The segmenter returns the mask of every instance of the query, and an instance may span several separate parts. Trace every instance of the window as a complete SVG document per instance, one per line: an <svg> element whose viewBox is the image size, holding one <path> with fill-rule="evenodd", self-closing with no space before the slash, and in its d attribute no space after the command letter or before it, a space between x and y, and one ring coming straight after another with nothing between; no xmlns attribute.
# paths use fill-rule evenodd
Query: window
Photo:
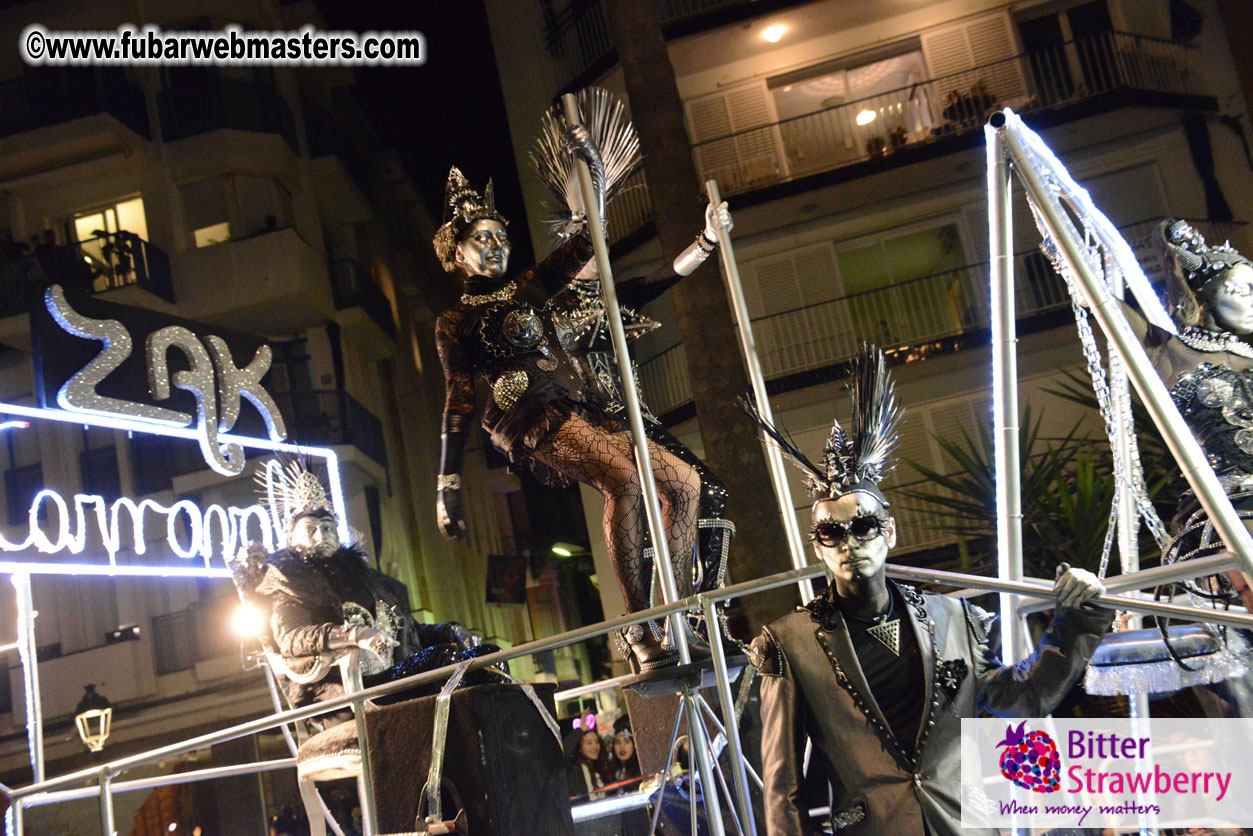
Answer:
<svg viewBox="0 0 1253 836"><path fill-rule="evenodd" d="M34 425L26 428L13 428L3 432L4 447L7 453L7 469L4 483L9 525L25 525L28 520L30 504L35 495L45 487L42 468L40 461L39 436ZM41 519L46 517L48 504L44 502L41 506Z"/></svg>
<svg viewBox="0 0 1253 836"><path fill-rule="evenodd" d="M152 617L152 632L156 674L161 675L188 669L195 665L198 655L195 610L188 609L183 611Z"/></svg>
<svg viewBox="0 0 1253 836"><path fill-rule="evenodd" d="M956 222L914 231L889 233L874 241L837 252L837 265L845 291L849 296L849 306L857 336L883 345L895 345L960 331L973 324L978 314L966 292L960 271L967 263Z"/></svg>
<svg viewBox="0 0 1253 836"><path fill-rule="evenodd" d="M171 446L169 440L161 437L136 435L131 440L131 447L134 475L134 484L137 495L142 496L171 489L173 474Z"/></svg>
<svg viewBox="0 0 1253 836"><path fill-rule="evenodd" d="M189 230L197 248L251 237L291 226L293 222L292 194L274 177L234 174L191 183L181 187Z"/></svg>

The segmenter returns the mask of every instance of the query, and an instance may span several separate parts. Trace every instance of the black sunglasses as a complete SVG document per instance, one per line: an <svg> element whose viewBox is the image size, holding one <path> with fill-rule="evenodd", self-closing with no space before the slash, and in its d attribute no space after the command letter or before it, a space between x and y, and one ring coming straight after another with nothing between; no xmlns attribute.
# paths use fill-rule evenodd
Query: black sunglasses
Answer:
<svg viewBox="0 0 1253 836"><path fill-rule="evenodd" d="M836 547L845 541L850 535L860 541L867 542L884 533L888 518L869 514L863 514L855 517L847 524L837 522L831 519L825 519L813 525L810 530L810 540L827 547Z"/></svg>

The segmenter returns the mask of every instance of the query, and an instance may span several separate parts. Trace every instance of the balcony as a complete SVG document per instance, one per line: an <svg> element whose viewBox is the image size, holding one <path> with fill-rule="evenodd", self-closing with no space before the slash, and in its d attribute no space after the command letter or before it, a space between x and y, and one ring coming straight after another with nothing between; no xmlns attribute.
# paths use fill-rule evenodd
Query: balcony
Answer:
<svg viewBox="0 0 1253 836"><path fill-rule="evenodd" d="M985 262L755 319L752 324L765 379L772 382L840 366L851 358L862 339L876 343L888 353L918 360L951 350L951 343L964 337L984 339L983 331L990 326L990 265ZM1016 311L1020 320L1062 313L1070 308L1070 298L1064 282L1037 250L1026 250L1015 255ZM640 363L640 378L647 400L654 413L663 417L693 400L684 345L678 343ZM1156 218L1126 226L1121 230L1152 280L1161 274L1149 240ZM1230 224L1193 221L1209 241L1229 239L1239 229ZM801 383L782 388L795 388L813 381L800 376Z"/></svg>
<svg viewBox="0 0 1253 836"><path fill-rule="evenodd" d="M288 442L308 446L354 446L379 465L387 467L387 458L382 423L377 417L346 392L333 390L310 390L274 394L274 399L283 414L288 430Z"/></svg>
<svg viewBox="0 0 1253 836"><path fill-rule="evenodd" d="M97 114L108 114L144 138L150 138L149 124L143 91L126 80L121 68L100 68L69 67L65 68L41 68L23 77L0 83L0 138Z"/></svg>
<svg viewBox="0 0 1253 836"><path fill-rule="evenodd" d="M163 139L167 141L180 139L219 129L233 129L281 135L294 153L299 153L296 126L291 110L276 88L268 84L215 77L183 78L174 85L157 93Z"/></svg>
<svg viewBox="0 0 1253 836"><path fill-rule="evenodd" d="M990 111L1008 105L1023 114L1052 114L1061 119L1071 107L1079 114L1129 103L1199 102L1192 65L1196 50L1179 44L1115 32L1031 52L778 122L766 123L694 144L693 155L701 180L716 179L724 196L739 194L859 165L867 172L908 163L975 141ZM608 208L610 234L617 241L646 224L652 215L643 173L632 190Z"/></svg>
<svg viewBox="0 0 1253 836"><path fill-rule="evenodd" d="M353 258L341 258L330 261L329 266L334 304L337 311L359 306L390 340L394 341L396 337L395 325L390 301L374 282L366 268Z"/></svg>
<svg viewBox="0 0 1253 836"><path fill-rule="evenodd" d="M125 231L107 234L33 255L19 255L0 262L0 318L29 312L30 306L42 298L44 289L53 284L61 284L67 291L97 295L132 286L140 288L171 303L175 301L169 257L163 250L134 234Z"/></svg>

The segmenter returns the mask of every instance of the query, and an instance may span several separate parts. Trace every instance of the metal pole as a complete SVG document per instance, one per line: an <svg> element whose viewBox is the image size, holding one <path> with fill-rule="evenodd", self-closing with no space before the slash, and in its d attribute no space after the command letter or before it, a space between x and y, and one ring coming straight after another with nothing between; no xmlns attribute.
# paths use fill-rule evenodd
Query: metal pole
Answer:
<svg viewBox="0 0 1253 836"><path fill-rule="evenodd" d="M41 699L39 685L34 621L37 614L33 609L30 573L17 573L11 576L16 592L18 619L18 649L23 668L27 734L35 783L41 783L45 778Z"/></svg>
<svg viewBox="0 0 1253 836"><path fill-rule="evenodd" d="M702 607L707 627L712 654L718 696L724 720L733 783L736 791L736 799L740 822L745 834L757 834L748 786L738 724L727 666L725 649L722 642L721 626L716 609L716 603L710 599L702 599Z"/></svg>
<svg viewBox="0 0 1253 836"><path fill-rule="evenodd" d="M116 831L114 817L114 811L111 790L111 784L113 777L113 772L106 768L101 770L99 782L99 807L101 827L103 836L115 836Z"/></svg>
<svg viewBox="0 0 1253 836"><path fill-rule="evenodd" d="M759 413L767 422L774 423L764 376L729 232L718 225L717 234L722 271L733 307L745 365ZM782 454L775 444L767 442L765 446L766 458L772 486L778 502L793 568L802 568L808 564L805 548L791 498ZM716 208L722 203L716 180L710 179L705 184L710 205ZM805 579L798 582L803 602L811 600L815 595L811 579Z"/></svg>
<svg viewBox="0 0 1253 836"><path fill-rule="evenodd" d="M1016 329L1013 278L1011 175L999 134L990 124L985 129L989 203L988 212L990 261L991 335L992 344L995 476L997 507L998 575L1002 580L1015 581L1022 579L1021 508L1016 353ZM1016 599L1003 593L1000 597L1002 654L1004 663L1012 664L1025 653L1025 631L1020 629Z"/></svg>
<svg viewBox="0 0 1253 836"><path fill-rule="evenodd" d="M361 773L358 779L358 784L362 817L362 836L377 836L377 814L372 782L372 776L368 743L364 715L364 701L354 701L353 708L361 757Z"/></svg>
<svg viewBox="0 0 1253 836"><path fill-rule="evenodd" d="M607 321L622 384L621 389L624 399L635 452L636 464L643 492L647 520L656 557L656 569L660 575L664 600L668 605L679 599L656 485L642 417L636 381L623 326L598 204L589 167L581 158L575 158L575 163L599 276ZM680 664L689 664L690 658L683 614L670 615L671 636L679 655ZM571 126L582 125L575 95L566 93L562 98L566 123Z"/></svg>
<svg viewBox="0 0 1253 836"><path fill-rule="evenodd" d="M6 820L8 836L23 836L24 832L23 810L24 804L21 799L14 799L6 815Z"/></svg>
<svg viewBox="0 0 1253 836"><path fill-rule="evenodd" d="M686 714L689 733L689 750L697 764L701 785L701 795L712 836L725 836L718 790L712 767L712 750L696 698L690 686L685 683L682 687L682 705ZM693 792L691 799L694 810L695 801Z"/></svg>
<svg viewBox="0 0 1253 836"><path fill-rule="evenodd" d="M1001 128L998 132L1022 182L1058 247L1059 254L1069 267L1093 314L1112 347L1125 364L1127 373L1192 489L1226 546L1235 553L1244 572L1253 574L1253 538L1237 515L1198 443L1172 401L1164 383L1156 371L1116 301L1083 256L1078 244L1067 232L1068 221L1062 217L1039 173L1029 165L1022 141L1013 130Z"/></svg>

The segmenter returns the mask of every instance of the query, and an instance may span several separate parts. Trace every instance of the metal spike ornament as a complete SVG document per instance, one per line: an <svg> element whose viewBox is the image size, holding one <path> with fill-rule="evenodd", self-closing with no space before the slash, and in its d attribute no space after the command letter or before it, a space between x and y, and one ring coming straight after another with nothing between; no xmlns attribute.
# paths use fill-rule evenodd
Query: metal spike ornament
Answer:
<svg viewBox="0 0 1253 836"><path fill-rule="evenodd" d="M821 468L811 462L786 435L767 422L746 399L740 398L741 407L805 475L811 497L817 499L834 499L845 494L860 491L874 495L885 507L889 504L877 485L895 468L894 452L900 436L899 427L902 414L896 400L895 385L888 371L883 350L864 342L854 357L848 387L852 407L851 432L846 432L836 418L824 449Z"/></svg>
<svg viewBox="0 0 1253 836"><path fill-rule="evenodd" d="M568 126L560 107L553 107L541 119L541 129L529 154L532 168L556 202L546 201L543 222L556 239L565 240L578 232L586 220L573 153L568 148L565 137ZM604 175L603 192L597 196L605 207L621 193L623 183L642 163L638 136L623 104L604 88L590 87L576 94L581 119L600 155Z"/></svg>

